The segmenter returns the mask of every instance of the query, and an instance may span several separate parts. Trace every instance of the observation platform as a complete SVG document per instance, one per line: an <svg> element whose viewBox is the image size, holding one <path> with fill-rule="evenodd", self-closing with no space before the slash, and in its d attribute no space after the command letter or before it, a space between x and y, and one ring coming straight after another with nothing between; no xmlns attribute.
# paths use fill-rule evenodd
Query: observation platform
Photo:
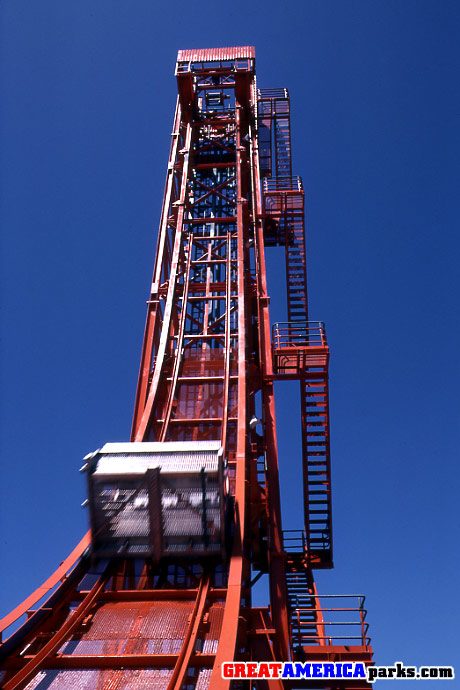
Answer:
<svg viewBox="0 0 460 690"><path fill-rule="evenodd" d="M318 595L309 565L307 554L307 535L302 531L286 530L283 534L283 542L286 555L286 575L292 651L294 661L306 662L310 660L326 662L363 662L367 665L371 664L373 651L368 630L367 613L364 596L351 594L329 595ZM364 680L349 679L341 685L338 681L337 688L344 687L348 689L369 688L373 687ZM290 687L298 687L295 682ZM306 687L304 678L302 688Z"/></svg>
<svg viewBox="0 0 460 690"><path fill-rule="evenodd" d="M266 246L293 246L295 242L300 243L304 235L304 191L301 177L264 178L263 183L264 223L264 242Z"/></svg>
<svg viewBox="0 0 460 690"><path fill-rule="evenodd" d="M293 322L275 323L272 328L272 342L274 371L277 379L297 379L307 373L311 375L315 373L322 375L327 374L329 358L329 348L327 342L325 326L323 322L310 322Z"/></svg>

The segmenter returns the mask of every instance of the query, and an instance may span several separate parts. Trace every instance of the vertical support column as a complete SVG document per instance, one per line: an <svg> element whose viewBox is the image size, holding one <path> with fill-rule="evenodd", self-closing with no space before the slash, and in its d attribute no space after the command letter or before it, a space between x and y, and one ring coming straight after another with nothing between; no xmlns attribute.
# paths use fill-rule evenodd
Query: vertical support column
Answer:
<svg viewBox="0 0 460 690"><path fill-rule="evenodd" d="M246 401L247 397L246 364L246 334L245 279L244 244L244 200L242 196L240 106L236 103L236 163L237 185L237 276L238 298L238 419L235 490L235 513L233 545L229 570L227 593L222 628L225 632L220 639L213 672L208 690L223 690L230 687L230 680L221 678L222 664L235 658L240 621L239 614L241 603L242 586L245 564L244 544L246 515L246 472L247 426Z"/></svg>

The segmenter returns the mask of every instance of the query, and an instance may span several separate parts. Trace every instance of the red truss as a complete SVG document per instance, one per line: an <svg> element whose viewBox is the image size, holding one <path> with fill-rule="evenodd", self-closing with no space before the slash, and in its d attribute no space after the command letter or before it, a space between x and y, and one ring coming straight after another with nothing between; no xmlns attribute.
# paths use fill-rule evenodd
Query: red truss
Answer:
<svg viewBox="0 0 460 690"><path fill-rule="evenodd" d="M304 221L304 194L301 179L292 176L289 98L286 89L256 90L253 46L179 51L176 72L178 94L130 442L166 444L217 442L225 468L219 470L222 537L214 552L196 554L184 548L175 555L163 547L163 533L152 534L156 557L115 555L98 559L102 532L88 534L49 580L0 623L3 632L24 614L28 619L0 645L1 681L3 690L81 688L108 689L142 688L220 690L250 687L250 681L231 681L221 677L223 661L373 661L363 597L319 596L311 569L332 567L331 476L329 433L328 367L329 351L323 323L308 321ZM274 381L293 378L300 381L305 521L304 530L282 534L274 394ZM265 264L265 247L284 247L287 285L287 322L270 327ZM251 590L257 579L268 573L270 606L252 607ZM370 687L365 681L315 679L314 688L349 689ZM203 501L187 504L191 515L201 515L206 534L206 493L203 487ZM257 680L257 688L301 686L281 680ZM159 493L159 468L150 471L149 498ZM110 506L116 524L118 489L99 507L102 512ZM150 530L163 529L160 511L150 513Z"/></svg>

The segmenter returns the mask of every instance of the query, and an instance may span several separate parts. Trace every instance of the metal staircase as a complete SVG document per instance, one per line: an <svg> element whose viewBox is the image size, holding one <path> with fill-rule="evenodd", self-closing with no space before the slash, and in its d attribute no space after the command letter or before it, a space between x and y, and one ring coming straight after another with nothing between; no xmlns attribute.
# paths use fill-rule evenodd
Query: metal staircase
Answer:
<svg viewBox="0 0 460 690"><path fill-rule="evenodd" d="M273 366L275 375L278 380L300 380L302 451L304 492L304 509L307 557L311 567L322 568L333 568L330 440L328 378L329 347L327 343L325 327L322 322L287 322L274 324L272 332Z"/></svg>
<svg viewBox="0 0 460 690"><path fill-rule="evenodd" d="M289 553L287 560L286 577L290 615L291 634L294 652L301 655L302 641L311 640L320 645L324 636L324 628L321 610L317 607L316 589L311 570L306 567L305 558L303 552ZM285 533L285 535L294 533Z"/></svg>
<svg viewBox="0 0 460 690"><path fill-rule="evenodd" d="M304 321L308 320L305 234L304 223L304 192L301 177L285 178L267 179L263 181L263 193L265 228L265 243L269 245L279 245L285 247L286 280L287 286L287 308L289 321Z"/></svg>
<svg viewBox="0 0 460 690"><path fill-rule="evenodd" d="M307 546L305 533L297 531L289 530L284 532L284 545L286 556L286 579L287 583L291 645L294 660L306 662L311 659L327 661L362 661L368 665L372 660L372 651L368 634L367 612L364 607L365 597L360 595L318 595L312 572L306 556ZM352 681L347 690L357 690L371 687L367 681L361 679Z"/></svg>
<svg viewBox="0 0 460 690"><path fill-rule="evenodd" d="M327 365L323 370L315 371L304 370L300 376L304 489L304 509L308 551L311 563L319 567L332 567L332 522L329 417L328 384Z"/></svg>

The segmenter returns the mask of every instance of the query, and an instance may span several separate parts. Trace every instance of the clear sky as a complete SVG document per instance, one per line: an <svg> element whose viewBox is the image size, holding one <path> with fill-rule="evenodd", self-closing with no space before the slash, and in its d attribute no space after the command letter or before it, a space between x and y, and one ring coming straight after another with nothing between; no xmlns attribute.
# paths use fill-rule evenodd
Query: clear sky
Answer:
<svg viewBox="0 0 460 690"><path fill-rule="evenodd" d="M331 397L335 570L316 575L320 593L366 593L376 663L458 664L459 570L458 535L459 286L460 3L448 0L330 0L169 2L105 0L5 0L0 4L1 294L2 452L0 614L15 606L53 571L86 531L85 486L78 471L82 456L108 441L128 440L175 101L174 64L178 48L253 44L256 48L258 83L261 87L288 86L291 95L294 173L302 176L306 190L310 318L326 321L331 352ZM279 384L277 408L285 528L300 528L300 422L295 401L297 388ZM269 252L272 321L285 319L283 252L272 248Z"/></svg>

